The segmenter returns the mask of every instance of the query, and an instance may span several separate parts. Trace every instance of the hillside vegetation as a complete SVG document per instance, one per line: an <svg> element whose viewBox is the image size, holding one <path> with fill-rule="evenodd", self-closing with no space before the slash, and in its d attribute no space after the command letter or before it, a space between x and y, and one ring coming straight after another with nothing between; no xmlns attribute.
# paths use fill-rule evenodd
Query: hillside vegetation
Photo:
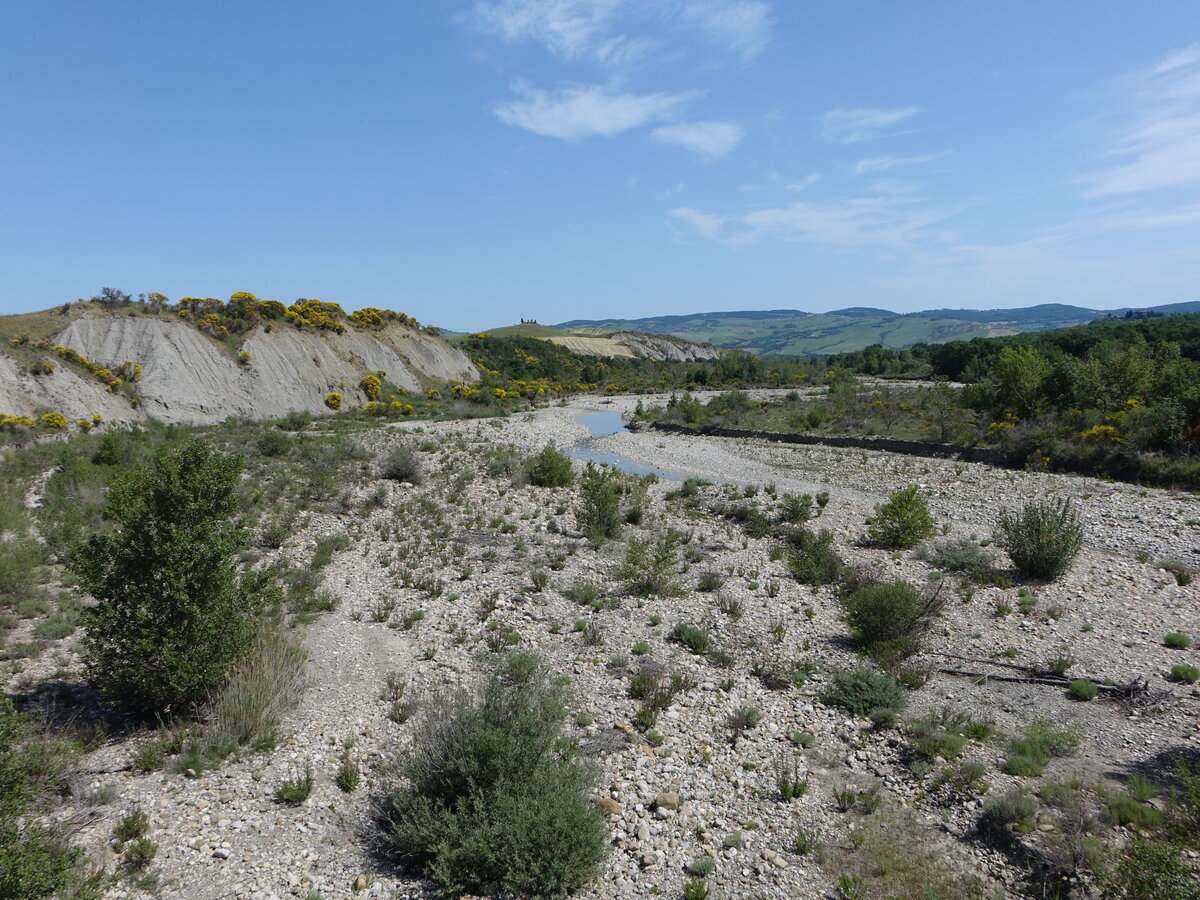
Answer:
<svg viewBox="0 0 1200 900"><path fill-rule="evenodd" d="M776 431L802 431L836 435L870 435L993 447L1003 451L1011 463L1038 470L1098 473L1135 481L1200 488L1200 315L1184 315L1129 322L1110 321L1033 335L919 346L908 351L892 351L879 346L830 358L825 376L826 390L815 395L794 393L773 402L753 403L743 394L724 394L703 404L685 395L649 417L689 425L716 425ZM933 375L933 383L886 382L863 386L850 375Z"/></svg>
<svg viewBox="0 0 1200 900"><path fill-rule="evenodd" d="M943 309L904 313L868 308L851 308L822 313L808 313L796 310L714 312L636 319L572 320L556 326L565 329L639 330L674 335L688 340L747 350L765 356L822 356L858 350L876 344L889 349L904 349L920 343L931 343L989 337L1033 331L1041 331L1088 323L1107 314L1121 315L1125 310L1103 311L1058 304L1048 304L1026 308L987 310L961 310ZM1182 303L1152 308L1162 314L1200 311L1200 303Z"/></svg>

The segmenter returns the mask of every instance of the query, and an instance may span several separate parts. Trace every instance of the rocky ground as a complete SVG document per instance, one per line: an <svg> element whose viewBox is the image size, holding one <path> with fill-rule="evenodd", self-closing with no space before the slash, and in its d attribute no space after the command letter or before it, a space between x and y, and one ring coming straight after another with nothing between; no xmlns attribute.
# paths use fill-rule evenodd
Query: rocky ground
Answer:
<svg viewBox="0 0 1200 900"><path fill-rule="evenodd" d="M446 691L475 683L483 657L514 640L572 678L576 732L601 769L596 796L612 828L613 850L584 898L681 896L689 864L706 855L715 860L710 897L831 897L840 874L858 872L896 896L934 884L945 898L1022 896L1024 876L1012 853L972 835L987 798L1055 778L1115 786L1132 771L1153 773L1178 749L1200 750L1200 693L1165 680L1172 664L1198 664L1198 649L1169 650L1162 636L1179 630L1200 639L1200 580L1184 587L1153 561L1172 558L1200 566L1200 503L1191 495L1082 478L1006 471L979 465L847 450L638 433L618 433L598 443L635 461L710 480L694 507L668 496L679 484L661 481L649 487L645 517L619 540L596 550L576 530L573 490L515 486L496 460L497 448L576 444L590 434L575 418L590 409L629 410L637 398L584 399L509 419L382 428L360 439L377 455L403 440L417 447L428 478L421 487L380 481L351 485L354 502L345 514L312 515L278 553L303 566L320 535L347 533L352 543L323 571L340 604L307 627L310 684L273 752L245 757L198 776L134 773L129 762L145 734L111 740L85 760L72 815L78 838L98 862L114 862L108 844L115 821L135 807L149 812L159 895L205 898L433 897L430 885L375 858L370 807L429 704L446 702ZM1053 585L1029 585L1032 604L1013 587L971 587L945 578L952 597L922 656L930 681L912 694L906 719L956 709L1011 736L1038 717L1080 730L1080 753L1053 761L1043 779L1002 775L1003 738L971 741L961 759L982 764L986 774L968 789L952 789L938 777L959 764L936 759L915 769L903 727L876 728L818 700L833 670L859 664L831 590L798 585L767 539L755 539L705 508L749 485L760 488L751 501L770 511L781 494L826 491L831 500L815 526L831 529L846 562L880 566L889 576L927 585L934 570L913 552L894 554L866 543L864 519L890 491L919 482L949 536L988 536L1000 509L1034 498L1072 497L1086 524L1086 548L1071 573ZM1036 666L1063 652L1073 658L1069 674L1124 683L1138 675L1175 696L1152 712L1101 699L1081 704L1053 686L968 679L936 672L941 667L1010 675L994 661ZM655 538L670 527L683 534L675 575L689 589L679 598L626 597L614 573L630 537ZM631 673L654 664L692 680L648 735L632 725L639 703L630 696ZM705 626L727 657L723 668L666 640L679 621ZM816 670L803 686L769 691L753 671L794 660ZM1048 809L1014 846L1052 852L1064 826ZM310 764L316 778L312 796L295 808L274 801L275 788ZM74 665L69 642L25 667L28 681ZM347 747L365 774L358 791L344 794L333 781ZM784 801L776 785L782 770L809 781L804 797ZM586 582L613 602L583 605L563 593ZM730 727L730 715L747 706L761 711L761 722L741 732ZM692 589L705 571L721 575L722 587L706 594ZM149 892L128 880L110 891L115 898ZM801 832L820 845L818 853L795 852Z"/></svg>

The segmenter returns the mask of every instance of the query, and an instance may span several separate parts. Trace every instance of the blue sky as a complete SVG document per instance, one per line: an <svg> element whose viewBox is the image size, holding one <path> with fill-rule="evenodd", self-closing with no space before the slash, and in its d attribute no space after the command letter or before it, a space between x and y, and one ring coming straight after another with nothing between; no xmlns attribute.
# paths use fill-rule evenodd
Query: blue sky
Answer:
<svg viewBox="0 0 1200 900"><path fill-rule="evenodd" d="M333 3L15 0L0 5L0 311L40 309L111 287L222 298L239 289L287 302L301 296L398 309L445 327L477 330L531 317L543 322L728 309L981 308L1063 302L1099 308L1200 299L1200 13L1194 1L812 3L754 0L411 0Z"/></svg>

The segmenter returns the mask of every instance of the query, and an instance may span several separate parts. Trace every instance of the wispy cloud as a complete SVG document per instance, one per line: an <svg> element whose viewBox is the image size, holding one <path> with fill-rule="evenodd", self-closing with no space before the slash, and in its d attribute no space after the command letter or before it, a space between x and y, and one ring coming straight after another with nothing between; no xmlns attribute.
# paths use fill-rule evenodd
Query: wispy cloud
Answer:
<svg viewBox="0 0 1200 900"><path fill-rule="evenodd" d="M479 28L510 42L528 41L540 44L565 61L588 59L617 66L630 64L686 32L698 33L709 43L714 44L748 62L768 45L772 25L771 4L763 0L477 0L469 17Z"/></svg>
<svg viewBox="0 0 1200 900"><path fill-rule="evenodd" d="M870 138L886 136L891 127L916 115L920 111L916 106L890 108L838 108L825 113L821 121L821 133L823 137L837 142L850 143Z"/></svg>
<svg viewBox="0 0 1200 900"><path fill-rule="evenodd" d="M800 192L805 190L820 179L820 175L816 173L810 173L799 180L785 185L786 190L792 192Z"/></svg>
<svg viewBox="0 0 1200 900"><path fill-rule="evenodd" d="M668 211L668 214L687 225L697 234L706 238L717 238L725 221L724 217L700 211L689 207L678 207Z"/></svg>
<svg viewBox="0 0 1200 900"><path fill-rule="evenodd" d="M773 24L772 7L767 0L477 0L468 17L479 28L512 43L527 41L540 44L560 59L571 61L587 59L618 67L628 65L666 45L695 36L748 62L767 48Z"/></svg>
<svg viewBox="0 0 1200 900"><path fill-rule="evenodd" d="M595 54L604 55L611 54L615 48L612 41L622 42L624 36L611 34L612 23L626 0L499 0L499 2L477 2L474 8L475 20L484 28L511 42L529 40L543 45L554 54L569 60Z"/></svg>
<svg viewBox="0 0 1200 900"><path fill-rule="evenodd" d="M769 3L756 0L685 0L680 11L681 21L703 32L713 41L727 47L747 61L756 57L765 49L769 41L772 24L771 7Z"/></svg>
<svg viewBox="0 0 1200 900"><path fill-rule="evenodd" d="M614 93L602 85L583 85L552 91L533 89L519 83L513 87L519 98L499 104L494 111L503 123L538 134L568 140L575 140L595 136L611 137L633 128L660 121L685 103L701 95L696 91L644 94Z"/></svg>
<svg viewBox="0 0 1200 900"><path fill-rule="evenodd" d="M855 164L851 171L854 176L885 171L896 168L920 165L937 160L946 156L951 151L941 151L943 152L906 157L887 155L862 159Z"/></svg>
<svg viewBox="0 0 1200 900"><path fill-rule="evenodd" d="M1084 176L1085 196L1098 197L1128 194L1200 183L1200 43L1170 54L1154 67L1135 77L1133 95L1137 106L1132 123L1119 136L1108 154L1125 162Z"/></svg>
<svg viewBox="0 0 1200 900"><path fill-rule="evenodd" d="M1115 230L1145 230L1161 228L1183 227L1200 225L1200 203L1191 203L1172 208L1133 208L1091 218L1088 224L1099 228Z"/></svg>
<svg viewBox="0 0 1200 900"><path fill-rule="evenodd" d="M657 141L679 145L696 152L703 156L711 158L725 155L737 146L745 133L739 124L724 122L702 121L697 122L670 124L656 128L652 133L652 137Z"/></svg>
<svg viewBox="0 0 1200 900"><path fill-rule="evenodd" d="M883 196L869 196L826 201L798 201L778 206L755 209L737 216L721 216L688 207L677 208L669 212L673 217L691 226L698 235L736 245L750 244L771 237L787 240L846 247L876 245L896 247L910 247L928 238L928 227L952 216L959 210L925 207L915 201Z"/></svg>

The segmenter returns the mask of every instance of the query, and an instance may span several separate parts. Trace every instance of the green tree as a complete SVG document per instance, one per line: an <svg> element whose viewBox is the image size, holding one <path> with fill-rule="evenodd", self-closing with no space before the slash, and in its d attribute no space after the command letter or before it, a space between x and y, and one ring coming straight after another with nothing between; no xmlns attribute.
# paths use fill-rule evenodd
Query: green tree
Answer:
<svg viewBox="0 0 1200 900"><path fill-rule="evenodd" d="M105 516L116 523L113 533L94 536L71 551L68 564L79 580L79 587L98 602L84 611L83 653L90 680L121 705L136 713L188 712L222 685L232 665L248 650L265 603L269 576L258 572L239 577L234 555L247 544L244 527L234 519L238 504L237 489L243 461L237 456L217 452L199 439L182 446L160 450L151 466L138 466L115 476L107 494Z"/></svg>
<svg viewBox="0 0 1200 900"><path fill-rule="evenodd" d="M1051 364L1038 350L1028 347L1004 347L991 368L991 374L999 389L1000 396L1007 406L1014 408L1025 418L1033 417L1037 412L1043 396L1043 387L1051 371Z"/></svg>

